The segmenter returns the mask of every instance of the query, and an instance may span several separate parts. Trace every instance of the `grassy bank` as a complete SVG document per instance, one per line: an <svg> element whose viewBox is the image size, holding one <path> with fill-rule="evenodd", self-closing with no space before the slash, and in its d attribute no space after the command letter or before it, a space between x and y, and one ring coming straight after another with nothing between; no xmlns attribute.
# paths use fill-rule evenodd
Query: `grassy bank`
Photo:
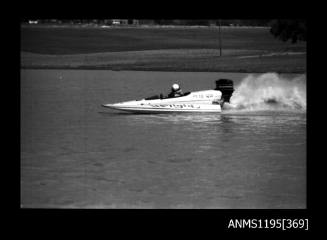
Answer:
<svg viewBox="0 0 327 240"><path fill-rule="evenodd" d="M216 28L114 28L110 29L94 28L61 28L39 27L22 27L21 46L21 68L28 68L98 69L123 70L182 71L260 72L271 72L300 73L306 71L306 47L304 43L295 44L285 43L274 39L267 28L224 28L222 32L222 56L219 55L218 32Z"/></svg>

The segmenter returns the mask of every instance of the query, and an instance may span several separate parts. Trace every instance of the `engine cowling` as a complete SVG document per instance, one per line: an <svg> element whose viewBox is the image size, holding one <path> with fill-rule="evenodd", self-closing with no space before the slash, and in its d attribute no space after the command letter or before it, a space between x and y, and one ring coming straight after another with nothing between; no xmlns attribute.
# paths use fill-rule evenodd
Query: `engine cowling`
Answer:
<svg viewBox="0 0 327 240"><path fill-rule="evenodd" d="M218 79L220 80L216 80L216 86L215 90L218 90L222 92L222 95L221 100L224 102L230 102L230 99L234 91L233 82L232 80L228 79Z"/></svg>

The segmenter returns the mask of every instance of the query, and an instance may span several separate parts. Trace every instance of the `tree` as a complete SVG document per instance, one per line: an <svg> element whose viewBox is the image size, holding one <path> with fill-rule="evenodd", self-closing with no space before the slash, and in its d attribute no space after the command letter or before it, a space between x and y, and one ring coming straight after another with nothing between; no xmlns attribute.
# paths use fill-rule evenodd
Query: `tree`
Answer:
<svg viewBox="0 0 327 240"><path fill-rule="evenodd" d="M296 43L298 41L306 41L306 21L304 20L297 19L295 20L274 20L271 22L271 26L270 33L274 35L277 38L281 40L287 42L285 41L291 40L292 43Z"/></svg>

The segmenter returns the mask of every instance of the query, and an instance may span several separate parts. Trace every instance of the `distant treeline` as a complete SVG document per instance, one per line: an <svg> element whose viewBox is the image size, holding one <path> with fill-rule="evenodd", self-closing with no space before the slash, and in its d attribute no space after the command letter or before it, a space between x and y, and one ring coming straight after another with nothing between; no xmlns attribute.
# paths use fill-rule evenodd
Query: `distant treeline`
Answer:
<svg viewBox="0 0 327 240"><path fill-rule="evenodd" d="M214 19L23 19L22 23L41 24L95 24L114 25L112 24L129 25L131 24L136 25L138 24L143 25L170 25L193 26L210 26L214 25L231 26L270 26L272 19L220 19L222 20Z"/></svg>
<svg viewBox="0 0 327 240"><path fill-rule="evenodd" d="M158 25L184 25L188 26L197 25L202 26L219 25L219 24L223 26L268 26L271 21L270 19L220 19L222 20L214 19L204 19L188 20L182 19L184 20L154 20L154 23Z"/></svg>

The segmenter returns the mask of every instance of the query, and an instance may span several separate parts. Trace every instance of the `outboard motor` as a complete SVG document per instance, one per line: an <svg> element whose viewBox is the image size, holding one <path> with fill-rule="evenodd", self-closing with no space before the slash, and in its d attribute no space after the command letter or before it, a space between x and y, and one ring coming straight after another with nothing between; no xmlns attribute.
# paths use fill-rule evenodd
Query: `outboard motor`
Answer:
<svg viewBox="0 0 327 240"><path fill-rule="evenodd" d="M216 80L216 86L215 90L218 90L222 92L222 97L220 98L224 101L222 102L230 102L230 97L231 99L232 94L234 91L233 85L233 81L228 79L218 79L220 80Z"/></svg>

